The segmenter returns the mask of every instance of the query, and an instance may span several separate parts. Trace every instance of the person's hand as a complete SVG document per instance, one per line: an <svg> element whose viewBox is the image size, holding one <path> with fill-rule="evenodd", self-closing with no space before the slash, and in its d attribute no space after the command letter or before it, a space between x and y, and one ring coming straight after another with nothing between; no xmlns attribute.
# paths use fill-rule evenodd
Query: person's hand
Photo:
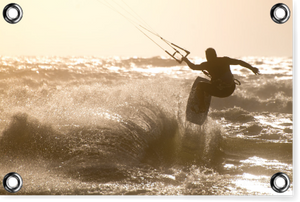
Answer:
<svg viewBox="0 0 300 202"><path fill-rule="evenodd" d="M182 61L186 62L190 60L187 59L187 57L182 57Z"/></svg>
<svg viewBox="0 0 300 202"><path fill-rule="evenodd" d="M253 66L252 71L255 75L259 75L260 73L258 68L254 67Z"/></svg>

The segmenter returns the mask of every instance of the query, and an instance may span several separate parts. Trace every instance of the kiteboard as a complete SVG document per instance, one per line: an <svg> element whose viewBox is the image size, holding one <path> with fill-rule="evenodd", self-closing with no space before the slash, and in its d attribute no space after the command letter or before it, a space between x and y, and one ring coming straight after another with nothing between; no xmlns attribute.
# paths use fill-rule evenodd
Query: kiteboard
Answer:
<svg viewBox="0 0 300 202"><path fill-rule="evenodd" d="M210 81L206 79L201 77L197 77L193 84L193 85L190 92L186 108L186 121L188 121L195 124L202 125L204 122L206 120L210 105L211 100L211 96L205 93L204 97L205 109L203 112L200 112L196 113L193 109L193 107L199 103L199 100L196 95L196 88L198 83L201 82L210 82Z"/></svg>

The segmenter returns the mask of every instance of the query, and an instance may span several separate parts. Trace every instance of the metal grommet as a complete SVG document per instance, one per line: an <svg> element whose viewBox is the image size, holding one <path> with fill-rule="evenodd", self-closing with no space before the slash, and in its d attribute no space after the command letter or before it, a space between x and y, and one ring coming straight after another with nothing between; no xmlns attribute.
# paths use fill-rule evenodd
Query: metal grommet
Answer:
<svg viewBox="0 0 300 202"><path fill-rule="evenodd" d="M5 189L6 190L11 193L15 193L19 191L22 187L23 183L23 181L20 175L14 172L10 172L12 173L8 173L4 178L3 181L3 185Z"/></svg>
<svg viewBox="0 0 300 202"><path fill-rule="evenodd" d="M290 186L290 180L288 176L285 173L279 172L275 174L274 174L271 179L270 182L271 188L275 191L279 193L283 193L288 190L288 189Z"/></svg>
<svg viewBox="0 0 300 202"><path fill-rule="evenodd" d="M277 3L279 4L275 4L271 9L270 14L273 21L279 24L282 24L288 21L290 17L290 11L288 6L282 3Z"/></svg>
<svg viewBox="0 0 300 202"><path fill-rule="evenodd" d="M3 10L3 16L5 20L9 23L13 24L17 23L22 19L23 15L23 11L21 7L17 4L16 3L12 3L7 5L6 5L4 9Z"/></svg>

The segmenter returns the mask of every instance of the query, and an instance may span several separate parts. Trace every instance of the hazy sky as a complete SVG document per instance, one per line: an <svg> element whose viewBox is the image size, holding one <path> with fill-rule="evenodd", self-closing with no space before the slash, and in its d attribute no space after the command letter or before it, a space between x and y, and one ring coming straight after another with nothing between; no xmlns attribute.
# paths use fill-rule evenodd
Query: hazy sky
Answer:
<svg viewBox="0 0 300 202"><path fill-rule="evenodd" d="M119 0L113 0L123 6L127 4L162 37L191 51L191 56L204 57L204 50L209 47L214 47L220 56L226 55L234 57L245 56L292 56L292 34L293 16L286 24L275 24L270 17L270 9L279 0L123 0L126 4ZM0 25L0 55L53 55L64 56L77 55L114 56L146 56L167 55L123 17L103 4L101 3L110 2L117 10L121 9L111 0L15 0L23 8L24 14L23 19L17 24L8 24L1 16ZM287 4L292 12L293 0L281 0L280 2ZM1 0L0 5L2 9L11 1ZM131 17L127 12L126 16ZM151 37L156 38L150 34Z"/></svg>

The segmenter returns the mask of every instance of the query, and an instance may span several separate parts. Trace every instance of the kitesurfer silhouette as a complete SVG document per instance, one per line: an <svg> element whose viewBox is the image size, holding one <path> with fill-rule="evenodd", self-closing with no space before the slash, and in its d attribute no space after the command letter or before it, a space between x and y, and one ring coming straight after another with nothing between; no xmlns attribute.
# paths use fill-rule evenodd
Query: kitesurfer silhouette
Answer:
<svg viewBox="0 0 300 202"><path fill-rule="evenodd" d="M228 97L234 92L236 85L235 81L237 81L233 76L230 69L230 65L239 65L247 68L251 70L254 74L259 75L259 69L241 60L231 58L227 57L217 57L216 51L212 48L208 48L206 51L206 57L207 61L200 64L199 65L193 64L190 60L185 57L183 59L191 69L196 70L201 70L207 73L208 72L211 78L211 82L199 82L196 91L196 95L199 101L196 106L192 106L192 110L196 113L200 113L205 111L206 107L204 101L204 97L205 93L209 94L209 95L221 98Z"/></svg>

